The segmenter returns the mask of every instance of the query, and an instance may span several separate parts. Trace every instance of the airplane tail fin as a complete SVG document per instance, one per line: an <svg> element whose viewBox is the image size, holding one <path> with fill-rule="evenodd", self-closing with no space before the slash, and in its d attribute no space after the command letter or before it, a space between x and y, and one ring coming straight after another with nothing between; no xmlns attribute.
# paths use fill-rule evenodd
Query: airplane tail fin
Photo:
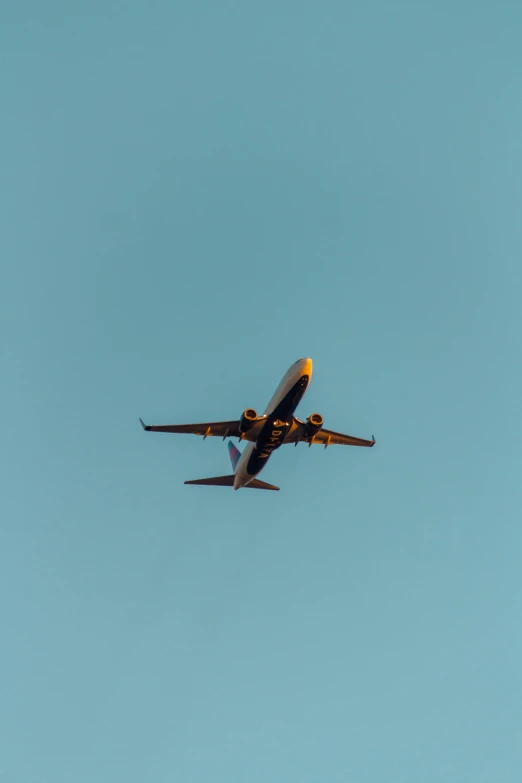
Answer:
<svg viewBox="0 0 522 783"><path fill-rule="evenodd" d="M234 471L236 471L237 465L239 460L241 456L241 453L237 447L229 440L228 445L229 453L232 465Z"/></svg>
<svg viewBox="0 0 522 783"><path fill-rule="evenodd" d="M186 481L183 483L192 485L221 486L233 486L234 482L234 474L230 475L196 480ZM278 491L281 488L256 479L254 479L243 488L254 488L258 489Z"/></svg>

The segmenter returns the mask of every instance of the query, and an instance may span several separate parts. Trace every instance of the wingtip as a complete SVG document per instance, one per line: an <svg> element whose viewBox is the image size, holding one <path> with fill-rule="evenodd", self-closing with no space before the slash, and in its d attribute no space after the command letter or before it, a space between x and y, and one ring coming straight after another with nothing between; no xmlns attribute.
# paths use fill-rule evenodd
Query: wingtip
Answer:
<svg viewBox="0 0 522 783"><path fill-rule="evenodd" d="M142 428L146 431L150 431L151 427L145 424L141 418L139 418L140 424L141 422Z"/></svg>

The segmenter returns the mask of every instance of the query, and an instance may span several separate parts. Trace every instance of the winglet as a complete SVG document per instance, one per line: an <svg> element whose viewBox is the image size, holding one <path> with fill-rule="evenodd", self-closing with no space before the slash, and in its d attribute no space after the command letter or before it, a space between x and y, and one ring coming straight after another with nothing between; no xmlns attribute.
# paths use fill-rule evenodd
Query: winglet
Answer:
<svg viewBox="0 0 522 783"><path fill-rule="evenodd" d="M145 431L150 431L151 429L151 427L145 424L141 418L139 420L142 426Z"/></svg>
<svg viewBox="0 0 522 783"><path fill-rule="evenodd" d="M372 446L375 445L376 441L374 434L373 436L372 434Z"/></svg>

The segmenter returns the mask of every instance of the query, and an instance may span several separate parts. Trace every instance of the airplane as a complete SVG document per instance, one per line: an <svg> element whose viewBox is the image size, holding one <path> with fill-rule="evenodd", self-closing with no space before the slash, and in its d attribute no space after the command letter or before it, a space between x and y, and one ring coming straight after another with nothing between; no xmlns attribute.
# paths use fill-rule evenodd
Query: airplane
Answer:
<svg viewBox="0 0 522 783"><path fill-rule="evenodd" d="M324 419L321 414L313 412L305 422L293 415L311 382L313 365L312 358L302 358L292 364L277 388L263 415L259 416L253 408L247 408L239 420L181 425L146 425L140 417L142 428L148 432L181 433L200 435L205 439L210 436L222 437L223 441L228 438L236 438L249 442L242 453L230 440L228 446L234 474L183 482L192 485L222 486L233 487L235 491L243 487L278 491L280 487L261 481L257 477L266 465L272 453L283 445L291 443L321 444L326 448L333 444L367 447L373 447L376 439L366 440L328 430L323 428Z"/></svg>

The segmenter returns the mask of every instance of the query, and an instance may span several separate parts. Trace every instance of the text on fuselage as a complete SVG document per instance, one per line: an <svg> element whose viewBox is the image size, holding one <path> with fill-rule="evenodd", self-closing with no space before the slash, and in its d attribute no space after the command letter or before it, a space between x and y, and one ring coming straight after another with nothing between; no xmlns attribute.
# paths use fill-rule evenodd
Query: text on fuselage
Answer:
<svg viewBox="0 0 522 783"><path fill-rule="evenodd" d="M289 425L285 423L284 426L273 427L267 437L263 437L263 442L258 445L259 451L259 457L264 458L268 458L273 451L281 446L284 440Z"/></svg>

